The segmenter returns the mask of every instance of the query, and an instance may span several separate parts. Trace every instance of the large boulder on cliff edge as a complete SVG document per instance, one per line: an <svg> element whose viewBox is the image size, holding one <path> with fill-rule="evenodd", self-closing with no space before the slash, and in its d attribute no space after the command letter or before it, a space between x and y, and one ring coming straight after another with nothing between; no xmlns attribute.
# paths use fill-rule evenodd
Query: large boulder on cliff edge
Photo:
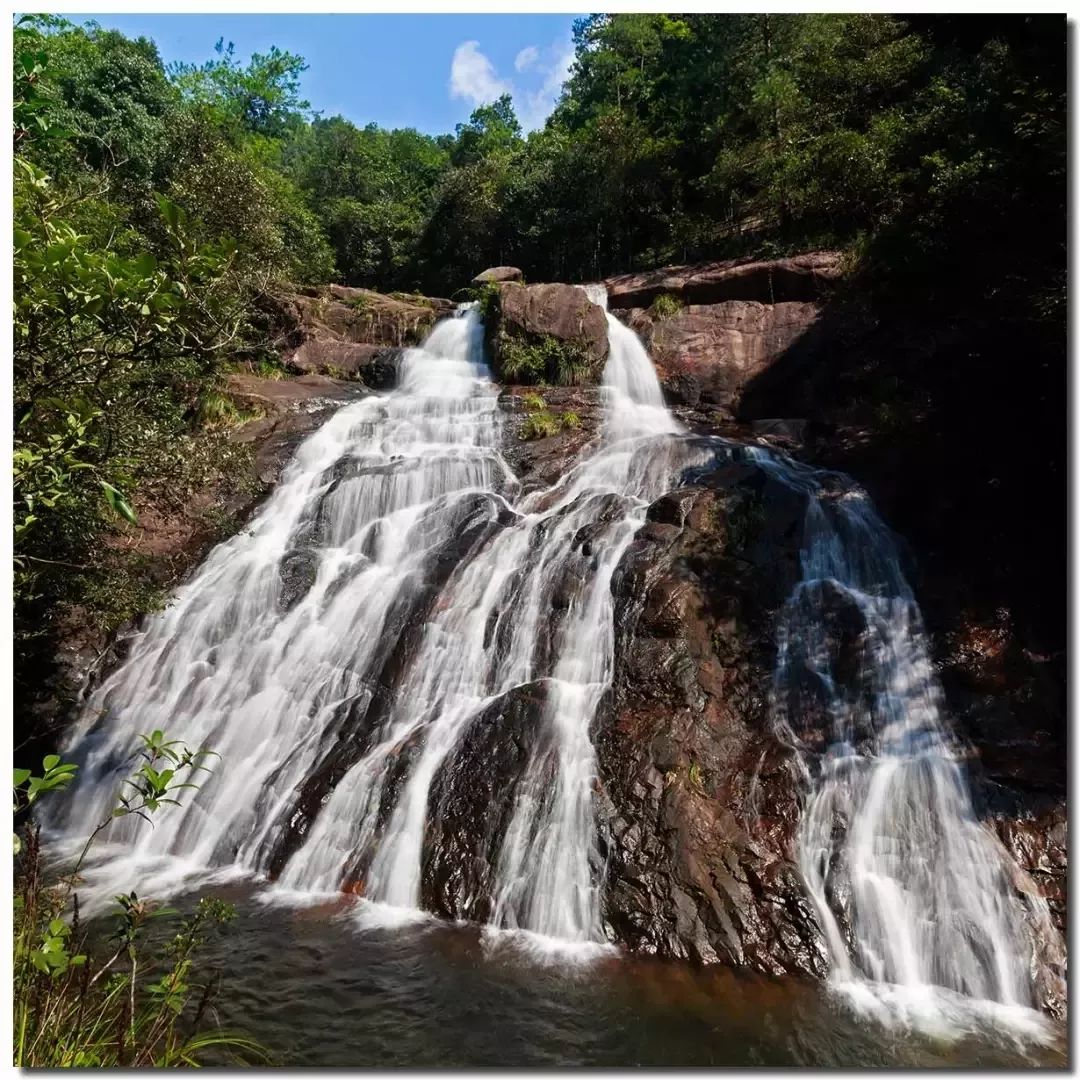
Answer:
<svg viewBox="0 0 1080 1080"><path fill-rule="evenodd" d="M485 305L484 313L488 351L496 378L506 383L532 384L545 382L557 385L594 385L599 381L608 353L607 320L603 309L589 299L583 288L561 283L534 284L500 283L496 294Z"/></svg>
<svg viewBox="0 0 1080 1080"><path fill-rule="evenodd" d="M508 266L497 266L485 270L475 276L471 281L472 286L480 286L488 283L509 282L518 282L523 280L523 273L520 268Z"/></svg>

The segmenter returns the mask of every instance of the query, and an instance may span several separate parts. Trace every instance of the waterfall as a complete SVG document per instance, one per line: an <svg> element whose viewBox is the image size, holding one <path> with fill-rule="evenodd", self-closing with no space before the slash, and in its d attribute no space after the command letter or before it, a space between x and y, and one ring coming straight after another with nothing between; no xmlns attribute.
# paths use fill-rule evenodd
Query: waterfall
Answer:
<svg viewBox="0 0 1080 1080"><path fill-rule="evenodd" d="M120 819L108 831L110 861L86 873L106 896L121 879L160 896L214 876L269 877L280 896L358 893L367 917L409 917L432 908L564 945L591 947L604 943L594 798L598 769L589 730L614 676L613 575L654 500L679 483L685 470L732 455L730 442L688 437L664 405L656 373L637 336L609 314L601 428L573 467L550 489L525 494L503 457L498 391L483 360L483 329L475 307L465 306L403 356L398 389L345 406L301 445L281 482L247 529L217 547L164 611L148 619L122 662L91 695L66 749L81 764L77 799L54 804L51 833L74 843L110 810L138 733L159 729L192 747L212 747L222 759L196 793L157 817L154 828ZM1011 861L973 811L961 751L948 731L915 599L902 573L894 541L864 495L845 479L752 446L744 450L768 475L805 497L801 578L778 617L774 702L778 732L796 749L807 797L797 836L799 866L831 950L834 981L853 988L900 988L911 1001L937 988L1010 1006L1031 1005L1031 950L1009 876ZM521 757L453 868L455 897L437 901L426 869L439 859L446 793L470 787L468 747L525 700L533 711L513 750ZM589 294L607 310L602 288Z"/></svg>
<svg viewBox="0 0 1080 1080"><path fill-rule="evenodd" d="M833 980L863 1006L888 1008L919 1022L958 1008L950 993L1006 1007L1030 1007L1040 942L1052 952L1056 937L1045 904L1032 887L1027 912L1017 899L1013 878L1020 874L1004 847L974 813L962 751L942 719L942 694L933 669L917 603L902 570L896 544L866 496L843 475L817 470L756 447L748 453L773 477L806 497L800 579L778 617L774 709L782 734L799 752L808 794L797 836L800 868L830 948Z"/></svg>
<svg viewBox="0 0 1080 1080"><path fill-rule="evenodd" d="M399 389L343 408L306 442L250 528L217 548L164 612L149 619L123 664L93 693L67 748L82 764L79 807L53 823L74 837L109 810L137 732L159 728L188 745L213 747L222 763L186 805L163 814L153 830L118 821L109 834L147 887L166 892L210 866L237 873L276 874L281 888L314 894L351 887L378 906L408 910L423 907L422 868L433 783L478 715L516 689L542 680L545 691L541 727L522 773L507 791L506 824L492 857L490 923L565 942L602 943L593 796L597 768L588 729L613 673L611 577L652 501L671 486L684 456L649 359L634 333L609 316L610 354L604 374L605 423L593 448L554 488L517 499L519 485L498 451L501 435L495 388L482 359L482 328L474 309L439 324L422 347L404 354ZM568 602L556 612L553 593L564 583L573 583Z"/></svg>

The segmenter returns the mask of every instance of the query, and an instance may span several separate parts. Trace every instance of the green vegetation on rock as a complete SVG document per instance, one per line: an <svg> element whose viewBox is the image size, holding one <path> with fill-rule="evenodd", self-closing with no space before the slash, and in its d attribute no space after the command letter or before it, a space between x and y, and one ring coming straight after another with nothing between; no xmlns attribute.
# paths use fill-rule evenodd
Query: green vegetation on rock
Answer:
<svg viewBox="0 0 1080 1080"><path fill-rule="evenodd" d="M521 401L527 415L520 429L520 437L524 442L554 436L565 430L575 430L581 427L581 417L572 410L557 412L551 410L541 395L530 393L522 396Z"/></svg>
<svg viewBox="0 0 1080 1080"><path fill-rule="evenodd" d="M584 348L572 342L562 341L550 335L520 337L500 329L494 347L498 360L498 371L504 381L525 384L545 384L565 386L581 385L594 365Z"/></svg>
<svg viewBox="0 0 1080 1080"><path fill-rule="evenodd" d="M677 296L670 293L660 293L653 301L649 308L649 315L657 321L662 321L677 315L682 309L683 305Z"/></svg>

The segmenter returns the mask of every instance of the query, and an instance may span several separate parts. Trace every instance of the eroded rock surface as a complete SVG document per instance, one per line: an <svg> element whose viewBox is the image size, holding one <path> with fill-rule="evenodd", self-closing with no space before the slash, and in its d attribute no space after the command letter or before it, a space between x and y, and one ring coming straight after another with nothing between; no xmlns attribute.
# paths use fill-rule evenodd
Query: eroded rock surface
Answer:
<svg viewBox="0 0 1080 1080"><path fill-rule="evenodd" d="M828 960L794 862L794 831L798 817L797 791L788 751L772 733L767 696L774 656L769 617L798 575L800 501L749 463L733 462L708 472L695 485L664 496L650 507L647 521L620 566L615 579L617 672L610 703L596 731L601 786L601 818L609 855L604 910L612 935L636 951L746 967L763 972L824 974ZM749 512L760 504L768 508L765 515Z"/></svg>
<svg viewBox="0 0 1080 1080"><path fill-rule="evenodd" d="M841 271L840 255L833 252L816 252L785 259L762 261L742 260L665 268L655 271L622 275L605 280L609 308L641 337L654 361L669 404L695 407L702 403L736 412L745 385L770 367L815 325Z"/></svg>
<svg viewBox="0 0 1080 1080"><path fill-rule="evenodd" d="M657 297L666 294L687 305L708 305L731 301L747 300L771 304L790 302L820 302L826 297L829 288L843 273L840 252L820 251L774 260L745 259L670 267L615 276L605 280L609 309L648 307Z"/></svg>
<svg viewBox="0 0 1080 1080"><path fill-rule="evenodd" d="M333 285L277 297L272 316L277 332L276 347L289 370L355 379L376 390L390 390L395 382L400 349L421 343L438 319L452 313L455 306L451 301L414 294L383 294L370 290Z"/></svg>
<svg viewBox="0 0 1080 1080"><path fill-rule="evenodd" d="M735 409L745 383L767 368L813 326L820 312L818 303L807 301L766 303L756 300L727 300L713 304L686 306L667 316L659 316L646 309L632 308L616 312L642 339L653 360L669 403L695 405L701 402Z"/></svg>

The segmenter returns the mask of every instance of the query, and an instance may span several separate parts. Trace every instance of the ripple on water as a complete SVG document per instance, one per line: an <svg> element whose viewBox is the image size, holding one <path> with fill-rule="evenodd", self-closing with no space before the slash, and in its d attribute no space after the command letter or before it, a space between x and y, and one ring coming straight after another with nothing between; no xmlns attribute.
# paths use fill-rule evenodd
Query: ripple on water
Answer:
<svg viewBox="0 0 1080 1080"><path fill-rule="evenodd" d="M1029 1035L972 1006L964 1023L936 1033L894 1023L886 1025L853 1004L850 994L808 980L747 975L723 968L697 969L688 964L633 957L603 948L586 957L580 950L552 948L534 935L489 932L473 925L447 923L427 916L397 922L353 897L292 907L279 894L271 905L260 901L273 890L233 884L216 890L238 906L238 917L208 958L226 972L220 1010L224 1023L244 1028L268 1046L279 1063L302 1066L522 1066L805 1065L821 1067L998 1067L1065 1066L1065 1043L1061 1028L1045 1020Z"/></svg>

